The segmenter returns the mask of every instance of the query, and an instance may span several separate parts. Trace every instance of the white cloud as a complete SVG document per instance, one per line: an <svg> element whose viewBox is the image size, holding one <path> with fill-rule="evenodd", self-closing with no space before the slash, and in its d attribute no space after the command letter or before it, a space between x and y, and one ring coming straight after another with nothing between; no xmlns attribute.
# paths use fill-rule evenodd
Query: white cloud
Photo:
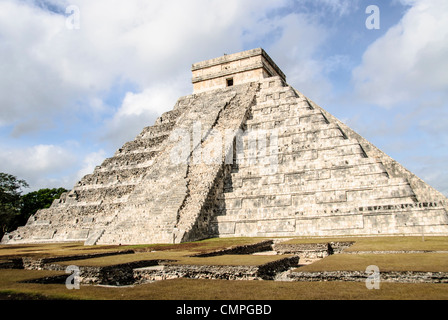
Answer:
<svg viewBox="0 0 448 320"><path fill-rule="evenodd" d="M98 150L100 151L93 152L86 155L83 160L81 169L77 172L76 176L76 180L79 181L83 177L88 174L91 174L94 170L96 166L100 165L104 161L106 156L106 152L103 150Z"/></svg>
<svg viewBox="0 0 448 320"><path fill-rule="evenodd" d="M0 154L1 171L7 173L12 174L20 179L24 179L30 185L30 189L25 189L25 193L43 188L52 188L63 187L70 189L84 176L93 172L94 168L102 163L106 157L106 152L102 149L84 155L77 153L79 147L78 143L70 141L61 146L51 145L38 145L29 147L12 149L5 151ZM82 164L78 167L75 165Z"/></svg>
<svg viewBox="0 0 448 320"><path fill-rule="evenodd" d="M34 133L44 130L72 130L70 138L88 136L84 131L73 133L73 129L86 130L86 126L94 123L103 127L88 127L96 136L89 135L89 143L108 142L116 148L139 133L146 126L152 125L157 116L173 107L176 100L179 96L191 93L190 68L192 63L228 52L236 52L242 49L244 40L243 30L252 28L271 8L281 6L286 2L228 0L224 1L194 0L190 1L98 0L56 1L52 0L32 1L1 0L0 5L0 115L0 126L9 126L10 137L25 139ZM79 145L77 156L71 157L69 149L59 148L50 141L46 141L48 147L38 146L20 149L14 148L1 155L4 169L28 179L31 185L41 186L47 183L38 179L51 179L59 174L60 181L68 179L74 183L76 172L91 169L91 160L82 168L71 160L82 158L85 146ZM80 15L80 29L70 30L66 27L65 7L72 4L78 6ZM122 92L118 96L125 96L124 101L108 101L105 97L117 82L130 83L136 89L131 92ZM75 173L62 173L66 165L74 166Z"/></svg>
<svg viewBox="0 0 448 320"><path fill-rule="evenodd" d="M0 156L0 162L2 166L1 170L6 173L12 174L16 176L20 179L24 179L28 182L32 189L36 189L48 187L54 187L65 186L72 181L68 169L76 164L76 157L68 148L52 145L38 145L30 147L11 149L4 148ZM57 174L62 176L56 178Z"/></svg>
<svg viewBox="0 0 448 320"><path fill-rule="evenodd" d="M12 125L12 137L26 136L45 128L79 128L73 121L89 120L83 129L91 123L97 126L89 128L94 133L76 132L77 136L89 137L88 144L100 143L99 152L81 151L85 146L79 146L75 173L85 173L99 163L99 157L110 153L109 148L118 148L125 142L132 139L146 126L152 125L160 114L171 109L178 97L191 93L190 70L191 63L242 50L248 43L261 44L288 76L288 82L319 103L326 100L332 87L327 74L349 63L346 56L336 54L331 57L319 55L321 49L329 39L332 25L321 19L330 13L339 19L354 11L360 1L338 0L301 1L237 0L146 1L94 0L61 1L51 0L1 0L0 8L0 125ZM80 9L80 30L67 30L65 8L73 3ZM112 89L117 82L131 84L133 88L116 95L123 101L110 101L105 96L114 93ZM365 63L360 70L360 76L367 74L375 65L366 53ZM91 154L80 166L84 154ZM46 176L47 170L40 173Z"/></svg>
<svg viewBox="0 0 448 320"><path fill-rule="evenodd" d="M446 165L448 162L448 157L445 155L441 155L437 157L426 156L422 154L421 156L412 157L411 161L416 163L415 168L415 173L427 183L443 194L448 197L448 172L446 169Z"/></svg>
<svg viewBox="0 0 448 320"><path fill-rule="evenodd" d="M113 117L105 121L105 125L101 129L99 133L101 139L108 142L117 148L126 142L135 138L135 136L141 132L143 128L153 125L156 119L161 113L172 110L176 101L182 94L182 86L180 81L175 81L168 83L159 83L139 93L128 92L125 97L122 104Z"/></svg>
<svg viewBox="0 0 448 320"><path fill-rule="evenodd" d="M0 48L0 106L0 125L17 125L33 118L35 129L42 128L37 123L74 108L84 112L102 105L95 99L108 90L117 79L134 83L142 90L150 88L156 83L181 75L188 75L191 63L227 52L239 51L242 47L242 29L257 23L266 10L275 6L281 6L282 2L274 3L267 1L248 1L242 2L237 0L221 1L196 0L192 1L156 1L76 0L80 15L80 30L67 30L65 9L70 3L66 1L24 1L2 0L0 4L0 33L2 41Z"/></svg>
<svg viewBox="0 0 448 320"><path fill-rule="evenodd" d="M340 16L344 16L357 8L359 0L308 0L308 2L312 2L318 5L327 7L330 10L334 13L336 13Z"/></svg>
<svg viewBox="0 0 448 320"><path fill-rule="evenodd" d="M388 30L386 34L371 45L364 54L362 64L353 71L353 78L358 95L363 99L382 106L390 107L397 103L410 101L433 94L442 94L446 96L448 84L448 29L448 2L444 0L434 0L430 1L416 0L405 2L413 5L398 24Z"/></svg>
<svg viewBox="0 0 448 320"><path fill-rule="evenodd" d="M177 1L157 1L79 0L74 4L79 7L80 19L80 30L70 30L66 28L65 7L69 5L69 1L38 1L39 6L30 5L37 2L5 0L0 3L0 27L3 42L0 51L0 59L3 71L0 75L0 105L5 106L0 112L0 125L12 124L18 126L32 118L35 124L27 130L15 130L19 134L43 127L39 123L74 108L80 108L81 113L92 109L107 112L106 105L98 101L98 96L107 91L117 79L134 83L142 91L151 89L156 84L181 76L188 80L190 76L189 67L192 63L228 52L236 52L242 49L243 43L264 37L271 32L271 27L278 28L282 35L272 43L273 50L287 66L293 65L301 67L290 71L305 84L305 78L321 82L319 62L310 58L324 39L324 30L304 14L294 14L283 17L266 18L268 11L291 3L287 0L276 2L266 1L211 1L207 0ZM346 1L331 2L323 1L325 7L340 13L345 12L347 7ZM284 56L284 47L289 48Z"/></svg>
<svg viewBox="0 0 448 320"><path fill-rule="evenodd" d="M402 19L369 47L364 54L362 62L353 72L353 79L357 101L386 108L396 115L393 119L376 117L377 121L370 121L366 128L369 126L381 128L381 124L388 122L385 130L377 134L385 140L385 145L398 154L408 153L404 165L446 195L448 195L446 165L448 138L447 115L446 111L448 94L448 24L448 2L443 0L398 0L403 5L409 6ZM398 144L408 146L399 152L393 147ZM385 117L386 112L377 112ZM386 134L395 133L393 137Z"/></svg>
<svg viewBox="0 0 448 320"><path fill-rule="evenodd" d="M316 54L320 48L325 42L330 31L310 16L302 13L291 13L285 16L280 16L267 22L261 32L268 32L276 29L279 36L266 48L269 54L279 66L287 74L287 82L311 98L318 99L324 95L324 93L329 91L331 85L325 75L325 62L318 58Z"/></svg>

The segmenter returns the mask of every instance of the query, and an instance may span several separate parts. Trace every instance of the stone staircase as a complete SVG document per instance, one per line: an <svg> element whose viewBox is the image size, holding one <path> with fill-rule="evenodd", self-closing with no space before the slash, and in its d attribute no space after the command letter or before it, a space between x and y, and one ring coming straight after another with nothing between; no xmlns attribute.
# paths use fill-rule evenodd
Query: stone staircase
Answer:
<svg viewBox="0 0 448 320"><path fill-rule="evenodd" d="M177 102L173 110L165 113L157 119L154 125L146 128L132 141L127 143L115 153L113 157L107 159L90 174L82 178L70 192L62 195L60 199L55 200L50 208L41 210L31 217L26 225L7 235L2 241L4 243L39 242L86 241L91 244L97 243L123 210L131 195L153 166L156 159L166 147L169 135L175 126L178 119L184 112L188 111L190 101L190 97L182 97Z"/></svg>
<svg viewBox="0 0 448 320"><path fill-rule="evenodd" d="M118 219L108 227L105 233L97 243L127 243L182 242L200 239L208 237L208 225L204 207L217 176L221 169L223 160L226 150L222 152L218 159L210 164L205 163L204 152L210 144L216 142L211 132L220 132L222 137L226 129L238 129L243 121L248 107L255 94L256 86L249 84L212 93L197 95L188 112L179 117L175 128L184 135L180 138L191 137L193 143L186 161L178 163L172 159L173 153L178 146L178 140L169 138L170 144L166 145L163 153L158 156L152 170L148 173L131 195L127 206L121 211ZM196 159L198 149L202 151L202 159ZM199 134L193 130L200 128L199 139L195 139L194 135Z"/></svg>

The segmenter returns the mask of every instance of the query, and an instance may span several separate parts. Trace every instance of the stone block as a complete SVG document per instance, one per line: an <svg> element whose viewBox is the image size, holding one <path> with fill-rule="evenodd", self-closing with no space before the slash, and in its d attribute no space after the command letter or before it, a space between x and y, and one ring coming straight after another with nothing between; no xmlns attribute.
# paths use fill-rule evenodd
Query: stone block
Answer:
<svg viewBox="0 0 448 320"><path fill-rule="evenodd" d="M261 198L245 198L247 199L242 199L242 209L247 209L258 208L261 206L261 202L262 202Z"/></svg>
<svg viewBox="0 0 448 320"><path fill-rule="evenodd" d="M52 240L56 232L56 230L51 230L45 229L47 230L40 230L36 231L32 237L35 240Z"/></svg>
<svg viewBox="0 0 448 320"><path fill-rule="evenodd" d="M252 188L256 187L260 185L261 177L258 177L254 178L248 178L242 179L242 188Z"/></svg>
<svg viewBox="0 0 448 320"><path fill-rule="evenodd" d="M291 195L268 195L263 198L263 202L262 203L264 207L277 207L290 206L291 204Z"/></svg>
<svg viewBox="0 0 448 320"><path fill-rule="evenodd" d="M316 203L322 203L339 202L343 202L347 201L346 191L323 191L321 192L317 192L316 195Z"/></svg>
<svg viewBox="0 0 448 320"><path fill-rule="evenodd" d="M66 237L66 240L81 240L83 241L87 239L89 235L89 229L82 229L78 230L73 230L68 233Z"/></svg>
<svg viewBox="0 0 448 320"><path fill-rule="evenodd" d="M275 175L271 175L263 176L261 180L261 184L264 185L268 185L284 183L285 179L285 176L282 174L273 174Z"/></svg>
<svg viewBox="0 0 448 320"><path fill-rule="evenodd" d="M306 180L318 180L329 179L331 176L330 170L326 169L327 170L318 170L308 171L304 172L303 178Z"/></svg>
<svg viewBox="0 0 448 320"><path fill-rule="evenodd" d="M235 229L236 223L234 222L222 222L218 224L217 223L215 232L219 235L226 235L235 234Z"/></svg>
<svg viewBox="0 0 448 320"><path fill-rule="evenodd" d="M296 235L301 236L310 236L312 235L319 236L323 235L320 228L319 219L317 218L306 218L304 219L296 219Z"/></svg>
<svg viewBox="0 0 448 320"><path fill-rule="evenodd" d="M235 235L238 236L249 236L249 237L253 236L257 236L258 232L257 223L256 221L251 222L241 221L243 222L239 221L235 223Z"/></svg>
<svg viewBox="0 0 448 320"><path fill-rule="evenodd" d="M351 229L361 229L364 227L364 223L363 216L358 214L358 215L355 214L351 215L345 215L337 216L323 217L319 219L319 225L322 230L328 230Z"/></svg>
<svg viewBox="0 0 448 320"><path fill-rule="evenodd" d="M314 194L304 194L302 195L293 195L292 198L292 206L299 209L305 206L309 206L315 204L315 200L316 198Z"/></svg>
<svg viewBox="0 0 448 320"><path fill-rule="evenodd" d="M257 226L258 232L261 233L276 233L291 232L291 233L296 231L296 223L295 219L279 219L275 220L264 220L258 221Z"/></svg>
<svg viewBox="0 0 448 320"><path fill-rule="evenodd" d="M225 209L231 210L236 209L241 209L242 207L242 199L229 199L225 200Z"/></svg>

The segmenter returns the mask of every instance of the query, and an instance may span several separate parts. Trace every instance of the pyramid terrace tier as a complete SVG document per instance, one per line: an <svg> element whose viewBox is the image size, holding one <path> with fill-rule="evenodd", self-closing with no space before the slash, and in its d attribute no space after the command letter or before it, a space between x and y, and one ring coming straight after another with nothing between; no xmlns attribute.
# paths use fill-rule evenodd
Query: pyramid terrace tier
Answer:
<svg viewBox="0 0 448 320"><path fill-rule="evenodd" d="M83 190L117 186L131 184L135 184L139 182L143 176L152 165L153 161L148 160L144 159L147 160L141 164L130 166L132 165L123 166L120 168L108 171L96 171L92 174L84 177L78 184L75 188L75 190Z"/></svg>
<svg viewBox="0 0 448 320"><path fill-rule="evenodd" d="M348 211L343 213L329 215L319 211L320 215L310 216L300 216L301 212L294 216L288 211L278 210L272 213L267 207L252 214L219 216L210 225L210 232L216 236L223 237L234 237L243 236L262 237L285 236L367 236L390 235L422 235L420 234L446 235L448 224L447 220L444 216L445 210L440 208L412 208L388 210L372 210L365 212ZM263 216L260 211L266 211Z"/></svg>

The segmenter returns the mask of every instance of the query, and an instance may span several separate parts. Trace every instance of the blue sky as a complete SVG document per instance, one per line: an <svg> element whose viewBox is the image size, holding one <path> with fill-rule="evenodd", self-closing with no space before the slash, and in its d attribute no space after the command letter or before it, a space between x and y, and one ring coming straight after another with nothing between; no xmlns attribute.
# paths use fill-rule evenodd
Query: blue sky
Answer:
<svg viewBox="0 0 448 320"><path fill-rule="evenodd" d="M65 187L70 190L77 181L128 141L133 139L146 126L150 126L160 114L171 109L179 97L192 93L190 64L230 53L261 47L265 49L287 76L287 82L324 108L441 192L448 196L448 72L448 2L444 0L296 0L226 0L152 1L136 0L69 0L0 0L0 165L0 171L13 174L29 183L31 187L24 192L46 187ZM365 23L370 14L365 11L370 4L379 7L380 29L368 29ZM79 28L73 28L76 14ZM66 10L72 5L79 11Z"/></svg>

